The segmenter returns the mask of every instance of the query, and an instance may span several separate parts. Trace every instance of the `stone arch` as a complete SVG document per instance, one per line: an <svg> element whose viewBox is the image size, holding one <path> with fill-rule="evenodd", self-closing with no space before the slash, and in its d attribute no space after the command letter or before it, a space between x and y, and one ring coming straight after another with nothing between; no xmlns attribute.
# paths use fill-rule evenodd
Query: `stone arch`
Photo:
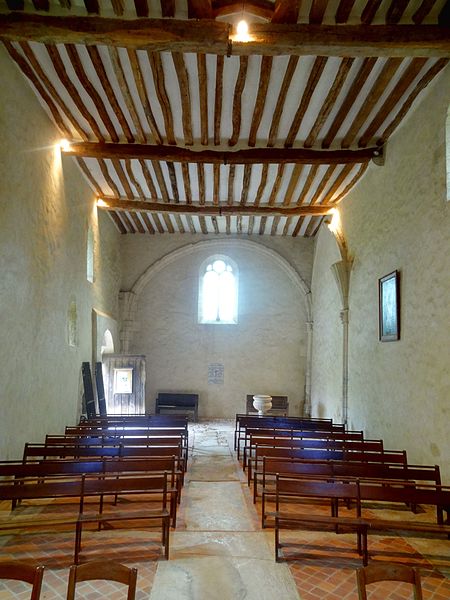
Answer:
<svg viewBox="0 0 450 600"><path fill-rule="evenodd" d="M114 353L114 342L112 334L110 330L106 329L103 336L101 347L101 354L110 354Z"/></svg>
<svg viewBox="0 0 450 600"><path fill-rule="evenodd" d="M254 251L274 261L286 274L302 296L305 306L308 322L311 321L311 292L308 285L297 270L284 258L277 252L261 244L248 240L221 240L207 240L186 245L167 254L150 265L136 281L129 292L121 292L121 306L122 328L133 323L138 299L143 290L155 275L177 260L185 257L205 248L213 252L218 252L220 248L231 246L235 248Z"/></svg>
<svg viewBox="0 0 450 600"><path fill-rule="evenodd" d="M128 353L129 351L139 297L154 276L179 259L186 257L200 250L205 249L212 253L223 251L228 247L253 251L275 262L278 266L287 276L298 291L303 300L306 314L307 349L304 398L304 416L311 416L311 360L312 338L313 333L311 293L310 288L299 272L283 257L276 251L259 243L248 240L233 239L229 240L224 239L216 240L206 240L185 245L169 253L152 263L140 276L129 291L121 291L119 295L121 321L120 344L122 353Z"/></svg>

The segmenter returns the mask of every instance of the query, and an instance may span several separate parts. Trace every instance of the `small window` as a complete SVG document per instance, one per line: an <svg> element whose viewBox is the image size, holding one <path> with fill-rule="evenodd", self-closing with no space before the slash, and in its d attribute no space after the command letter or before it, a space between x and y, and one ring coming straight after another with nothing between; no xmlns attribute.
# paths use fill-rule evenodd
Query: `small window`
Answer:
<svg viewBox="0 0 450 600"><path fill-rule="evenodd" d="M238 275L237 265L227 257L223 256L214 256L204 262L200 271L199 292L199 322L205 324L237 324Z"/></svg>

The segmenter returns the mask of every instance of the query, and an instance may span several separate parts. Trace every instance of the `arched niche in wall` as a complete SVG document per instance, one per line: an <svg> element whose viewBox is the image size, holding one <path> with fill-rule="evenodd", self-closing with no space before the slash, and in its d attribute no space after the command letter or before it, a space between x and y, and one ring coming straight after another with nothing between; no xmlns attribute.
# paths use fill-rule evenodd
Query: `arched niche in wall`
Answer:
<svg viewBox="0 0 450 600"><path fill-rule="evenodd" d="M215 405L217 417L226 399L220 396L219 386L213 387L208 375L212 363L224 363L226 387L235 374L249 368L248 389L238 389L238 395L245 402L245 394L256 393L259 381L253 374L257 355L267 365L266 371L272 371L274 384L271 388L269 373L262 372L267 381L261 384L274 394L283 392L289 375L282 370L298 371L297 380L290 383L291 393L297 396L297 406L307 407L309 395L306 391L305 374L308 367L305 358L309 349L311 311L309 287L297 268L276 251L259 243L234 238L230 240L209 240L183 246L154 261L140 276L130 290L121 292L121 353L139 352L147 356L149 392L147 399L147 410L151 410L155 392L176 390L159 389L162 384L176 386L185 385L189 387L202 386L201 392L208 396L210 406ZM266 313L254 312L250 315L252 301L246 302L247 320L239 320L239 326L221 325L221 332L212 333L211 325L197 323L198 269L205 258L216 254L230 256L240 266L247 262L247 288L258 294L263 293L264 298L255 295L255 300ZM289 343L293 349L284 366L279 364L281 357L279 351L286 352ZM220 356L227 343L235 344L236 355L226 351ZM167 373L161 384L157 380L163 371ZM227 409L231 414L231 402L238 402L236 393ZM176 377L182 372L187 373L183 380ZM259 333L259 338L255 335L248 337L250 331ZM172 365L173 371L169 378L168 365ZM287 326L290 318L295 327ZM270 313L273 319L264 319ZM232 333L229 327L236 327Z"/></svg>

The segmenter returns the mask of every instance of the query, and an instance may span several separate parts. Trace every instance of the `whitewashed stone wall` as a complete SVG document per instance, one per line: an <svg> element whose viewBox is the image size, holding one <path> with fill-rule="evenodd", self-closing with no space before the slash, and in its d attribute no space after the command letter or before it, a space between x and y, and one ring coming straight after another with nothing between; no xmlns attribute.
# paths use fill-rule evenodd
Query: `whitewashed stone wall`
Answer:
<svg viewBox="0 0 450 600"><path fill-rule="evenodd" d="M190 247L174 261L170 261L152 277L139 296L130 352L147 355L146 410L153 410L155 397L159 391L184 391L200 393L200 417L230 417L244 409L246 393L288 394L293 414L299 414L303 406L306 358L306 324L307 316L305 292L279 264L278 256L302 277L307 276L305 290L309 288L312 259L312 244L310 240L299 240L273 244L277 254L271 255L264 251L271 246L252 243L247 238L214 240L208 245L208 236L171 236L155 239L134 237L123 239L124 289L131 289L136 280L153 264L184 246ZM207 257L217 253L226 254L239 265L239 324L226 326L198 325L198 279L200 266ZM224 365L224 384L208 384L208 366L215 363Z"/></svg>
<svg viewBox="0 0 450 600"><path fill-rule="evenodd" d="M334 237L327 227L322 227L316 239L312 285L313 323L312 379L312 417L330 418L339 423L343 423L342 396L342 325L340 319L340 312L342 308L338 289L330 266L339 261L341 257Z"/></svg>
<svg viewBox="0 0 450 600"><path fill-rule="evenodd" d="M0 127L2 134L0 153L0 319L0 379L2 383L0 395L0 459L21 458L25 441L41 441L47 432L61 432L66 424L74 422L80 411L80 373L82 361L90 361L92 356L92 309L96 308L117 318L117 302L120 268L119 237L109 217L96 213L94 196L73 159L63 158L53 148L59 136L31 90L2 46L0 52L0 69L5 85L0 86ZM96 281L92 284L86 281L86 244L89 224L94 232Z"/></svg>
<svg viewBox="0 0 450 600"><path fill-rule="evenodd" d="M341 205L342 222L350 253L355 258L350 287L349 396L349 426L358 429L363 428L368 437L384 438L386 448L406 448L410 462L441 465L446 483L450 483L450 438L448 430L450 407L450 204L446 201L445 124L450 98L450 71L448 67L427 90L418 106L389 142L385 167L371 166L363 180ZM330 399L323 390L338 390L337 374L328 367L329 354L317 350L332 347L336 352L341 343L341 326L337 322L329 330L324 326L327 311L339 312L339 300L327 268L336 258L336 251L323 232L317 239L313 285L315 323L313 385L313 405L317 411L320 403L329 402L329 417L335 412L337 398ZM401 340L382 344L378 339L378 279L396 269L401 271ZM317 298L316 289L320 291L332 304Z"/></svg>

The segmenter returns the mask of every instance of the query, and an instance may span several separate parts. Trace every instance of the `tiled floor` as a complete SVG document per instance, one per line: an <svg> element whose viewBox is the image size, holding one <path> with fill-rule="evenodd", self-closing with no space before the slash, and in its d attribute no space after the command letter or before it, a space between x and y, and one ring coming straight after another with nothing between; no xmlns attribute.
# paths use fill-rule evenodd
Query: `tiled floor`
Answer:
<svg viewBox="0 0 450 600"><path fill-rule="evenodd" d="M138 568L137 600L271 600L275 598L285 600L357 600L355 570L361 563L355 549L355 536L351 534L282 531L282 542L295 544L286 546L283 551L286 561L275 563L273 553L273 530L260 528L259 502L255 508L244 476L232 449L234 423L215 421L193 425L190 431L192 452L176 529L171 535L170 561L160 560L161 553L156 532L122 529L89 532L84 536L82 561L104 557ZM370 561L398 562L420 567L423 581L424 600L450 600L450 541L413 537L405 538L394 536L369 536ZM16 559L43 564L46 568L41 599L58 600L65 598L68 573L73 551L73 532L69 529L49 532L39 531L29 532L25 535L0 536L1 560ZM93 600L104 598L114 600L125 597L123 586L102 582L80 584L78 598ZM368 600L401 600L411 597L409 587L402 584L374 584ZM25 599L29 597L28 587L20 583L0 582L0 600L8 598ZM404 518L424 518L423 513L417 517L405 509ZM51 506L41 505L36 510L54 510ZM8 512L8 506L0 504L0 513ZM389 517L390 511L383 511L383 515Z"/></svg>

